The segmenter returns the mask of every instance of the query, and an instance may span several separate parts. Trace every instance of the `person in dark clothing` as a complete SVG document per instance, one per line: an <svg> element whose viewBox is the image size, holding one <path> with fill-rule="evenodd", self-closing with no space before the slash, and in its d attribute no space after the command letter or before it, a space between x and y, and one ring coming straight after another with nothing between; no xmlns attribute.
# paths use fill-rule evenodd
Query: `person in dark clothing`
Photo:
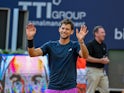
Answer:
<svg viewBox="0 0 124 93"><path fill-rule="evenodd" d="M89 51L89 55L87 59L87 65L86 63L88 71L87 74L87 83L88 81L87 88L87 93L95 93L96 88L98 88L100 92L101 93L109 93L108 89L109 85L108 82L109 84L108 78L104 69L104 66L109 63L109 61L107 51L107 47L105 43L104 44L105 34L106 36L105 29L101 26L96 26L93 31L94 31L94 40L90 41L87 45L88 51Z"/></svg>
<svg viewBox="0 0 124 93"><path fill-rule="evenodd" d="M78 56L86 58L88 57L88 51L84 43L84 38L87 34L87 27L85 26L81 26L81 28L79 32L77 28L76 30L76 34L78 41L72 41L71 42L70 37L74 32L74 26L71 20L67 19L65 19L61 21L61 24L59 28L60 38L59 40L55 41L50 41L46 43L39 48L37 48L35 49L33 45L33 40L34 36L36 33L36 29L34 25L32 24L28 24L26 30L27 37L28 41L28 51L30 56L33 57L37 56L44 55L48 54L49 63L50 73L50 78L48 88L46 91L46 93L77 93L76 84L76 64L77 58Z"/></svg>

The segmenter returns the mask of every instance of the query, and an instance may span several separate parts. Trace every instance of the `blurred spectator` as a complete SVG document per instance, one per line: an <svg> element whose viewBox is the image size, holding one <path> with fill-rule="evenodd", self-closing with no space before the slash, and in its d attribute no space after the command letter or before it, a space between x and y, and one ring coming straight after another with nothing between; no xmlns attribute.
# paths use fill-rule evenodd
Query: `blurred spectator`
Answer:
<svg viewBox="0 0 124 93"><path fill-rule="evenodd" d="M104 42L105 36L106 34L104 28L101 26L96 26L93 31L94 35L94 40L93 40L87 44L87 47L89 51L89 55L87 61L87 70L88 68L87 77L87 93L94 93L97 87L99 89L100 93L109 93L108 87L109 89L109 83L107 75L105 71L104 66L109 63L109 60L107 54L107 48L105 43Z"/></svg>
<svg viewBox="0 0 124 93"><path fill-rule="evenodd" d="M78 57L77 62L77 83L78 93L86 93L86 59Z"/></svg>

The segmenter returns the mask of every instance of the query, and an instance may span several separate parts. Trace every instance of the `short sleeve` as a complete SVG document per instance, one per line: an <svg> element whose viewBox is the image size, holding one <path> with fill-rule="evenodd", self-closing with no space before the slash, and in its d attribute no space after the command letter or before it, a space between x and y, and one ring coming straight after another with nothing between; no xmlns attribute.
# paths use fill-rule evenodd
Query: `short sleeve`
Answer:
<svg viewBox="0 0 124 93"><path fill-rule="evenodd" d="M86 45L90 55L94 54L93 53L93 47L91 43L87 43Z"/></svg>
<svg viewBox="0 0 124 93"><path fill-rule="evenodd" d="M49 50L49 48L50 42L48 42L46 43L41 46L41 50L43 51L43 55L44 55L48 54Z"/></svg>

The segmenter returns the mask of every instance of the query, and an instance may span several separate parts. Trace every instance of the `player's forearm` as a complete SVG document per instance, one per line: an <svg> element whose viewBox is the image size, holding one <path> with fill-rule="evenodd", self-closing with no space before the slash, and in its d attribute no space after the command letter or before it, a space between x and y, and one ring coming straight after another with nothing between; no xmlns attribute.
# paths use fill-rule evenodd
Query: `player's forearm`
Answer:
<svg viewBox="0 0 124 93"><path fill-rule="evenodd" d="M81 53L80 54L82 55L80 56L86 59L88 57L89 53L87 48L83 41L78 43L80 44L80 48L81 49L80 51Z"/></svg>
<svg viewBox="0 0 124 93"><path fill-rule="evenodd" d="M43 55L40 48L36 48L36 50L33 46L33 48L28 48L28 52L31 57L42 56Z"/></svg>
<svg viewBox="0 0 124 93"><path fill-rule="evenodd" d="M87 59L87 61L91 62L92 63L101 63L101 59L92 57L89 55Z"/></svg>
<svg viewBox="0 0 124 93"><path fill-rule="evenodd" d="M28 52L31 57L35 57L36 55L36 53L34 47L30 48L28 48Z"/></svg>
<svg viewBox="0 0 124 93"><path fill-rule="evenodd" d="M33 45L33 40L28 40L28 51L30 56L33 57L43 55L43 53L41 49L40 48L36 48L36 50Z"/></svg>

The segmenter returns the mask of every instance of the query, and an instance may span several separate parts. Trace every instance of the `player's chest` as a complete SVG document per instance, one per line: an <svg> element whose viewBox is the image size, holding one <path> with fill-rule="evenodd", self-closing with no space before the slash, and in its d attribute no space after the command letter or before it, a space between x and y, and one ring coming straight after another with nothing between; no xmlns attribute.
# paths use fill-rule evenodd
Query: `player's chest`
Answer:
<svg viewBox="0 0 124 93"><path fill-rule="evenodd" d="M71 47L55 47L51 49L51 55L54 55L56 57L65 57L73 54L74 52L74 48L70 46Z"/></svg>

